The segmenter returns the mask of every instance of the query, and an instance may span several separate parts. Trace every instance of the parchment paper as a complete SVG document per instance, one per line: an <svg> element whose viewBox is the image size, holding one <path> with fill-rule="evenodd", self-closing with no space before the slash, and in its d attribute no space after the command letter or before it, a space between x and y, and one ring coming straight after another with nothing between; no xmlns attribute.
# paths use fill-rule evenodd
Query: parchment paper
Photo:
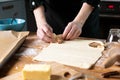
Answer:
<svg viewBox="0 0 120 80"><path fill-rule="evenodd" d="M28 31L19 32L11 31L0 31L0 69L2 66L6 61L14 52L15 51L16 51L21 44L22 44L26 37L29 33Z"/></svg>
<svg viewBox="0 0 120 80"><path fill-rule="evenodd" d="M55 43L51 43L48 47L43 49L35 58L34 56L34 60L43 61L53 61L67 65L71 66L75 66L76 67L88 69L100 58L102 54L101 53L104 49L104 47L94 48L95 47L90 47L89 44L93 42L97 42L102 44L102 42L101 41L93 40L85 40L75 39L77 40L67 41L63 42L65 43L59 44Z"/></svg>

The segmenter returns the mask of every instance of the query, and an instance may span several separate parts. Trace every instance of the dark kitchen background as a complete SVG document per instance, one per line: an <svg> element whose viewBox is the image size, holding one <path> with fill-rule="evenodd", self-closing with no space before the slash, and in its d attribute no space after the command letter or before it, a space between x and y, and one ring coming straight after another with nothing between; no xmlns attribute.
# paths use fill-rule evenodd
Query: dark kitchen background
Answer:
<svg viewBox="0 0 120 80"><path fill-rule="evenodd" d="M20 18L22 18L26 20L26 24L24 30L28 30L33 32L36 31L36 26L33 14L30 10L29 5L29 0L0 0L0 18L6 18L11 17L16 13L18 13L17 17ZM100 15L100 22L101 34L101 38L106 39L108 35L110 27L111 28L120 28L120 0L101 0L101 2L99 6L100 12L99 17Z"/></svg>
<svg viewBox="0 0 120 80"><path fill-rule="evenodd" d="M101 2L99 6L100 12L100 25L102 33L101 32L102 38L107 38L109 31L109 29L114 28L120 28L120 0L101 0Z"/></svg>

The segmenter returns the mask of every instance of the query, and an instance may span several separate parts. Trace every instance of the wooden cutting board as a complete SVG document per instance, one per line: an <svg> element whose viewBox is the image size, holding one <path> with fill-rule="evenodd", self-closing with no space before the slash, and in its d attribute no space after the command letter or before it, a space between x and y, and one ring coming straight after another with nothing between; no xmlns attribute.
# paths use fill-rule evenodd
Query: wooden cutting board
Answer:
<svg viewBox="0 0 120 80"><path fill-rule="evenodd" d="M66 65L77 67L87 69L91 68L91 66L93 66L98 59L102 56L102 51L104 50L104 46L98 47L97 48L89 46L90 43L95 42L100 43L102 45L104 44L100 41L96 40L86 40L74 39L76 40L66 41L63 43L62 44L52 43L46 48L43 49L38 56L35 57L34 60L43 61L53 61Z"/></svg>
<svg viewBox="0 0 120 80"><path fill-rule="evenodd" d="M65 66L65 65L53 62L49 62L46 64L50 64L52 68L51 76L51 80L69 80L69 78L74 76L75 74L79 74L80 73L81 74L82 73L86 75L86 79L84 80L88 79L86 80L105 80L97 77L99 76L96 76L99 74L97 73L96 72L97 75L94 74L96 73L86 70L81 70L83 69L68 66ZM22 72L21 71L13 74L12 74L0 79L1 80L23 80L22 76ZM69 74L69 75L66 74L70 73Z"/></svg>
<svg viewBox="0 0 120 80"><path fill-rule="evenodd" d="M71 77L73 75L77 73L78 73L78 71L66 66L64 66L64 65L52 62L47 64L50 64L52 66L51 79L52 80L66 80L69 78L64 76L66 73L67 72L69 72ZM1 79L0 80L23 80L22 77L22 72L19 72L12 74L8 76Z"/></svg>

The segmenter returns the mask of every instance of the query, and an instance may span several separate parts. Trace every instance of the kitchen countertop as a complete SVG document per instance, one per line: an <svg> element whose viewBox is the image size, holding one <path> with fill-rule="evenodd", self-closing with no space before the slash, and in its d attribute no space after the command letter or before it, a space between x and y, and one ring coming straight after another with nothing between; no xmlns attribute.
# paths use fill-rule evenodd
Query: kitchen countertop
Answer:
<svg viewBox="0 0 120 80"><path fill-rule="evenodd" d="M30 33L30 34L26 39L19 49L16 52L3 67L4 68L0 69L0 79L5 78L5 77L13 75L18 73L19 76L19 71L20 73L25 64L36 63L40 63L42 62L34 61L31 59L38 54L43 48L48 46L49 45L48 43L44 43L44 42L38 39L35 33ZM105 69L98 67L94 67L93 69L85 70L87 69L82 69L74 67L62 65L52 62L54 63L48 63L51 64L54 66L55 70L52 72L55 74L62 74L62 72L68 70L66 71L72 71L73 73L78 72L84 72L85 74L93 76L100 79L101 80L118 80L120 79L110 78L102 78L101 74L106 73L104 72L115 71L113 70L118 71L120 71L120 67L118 66L113 65L112 67ZM67 68L66 69L66 70L63 70L63 67ZM62 70L57 70L57 69L61 69ZM6 80L8 79L4 79L2 80ZM57 78L55 79L57 80Z"/></svg>

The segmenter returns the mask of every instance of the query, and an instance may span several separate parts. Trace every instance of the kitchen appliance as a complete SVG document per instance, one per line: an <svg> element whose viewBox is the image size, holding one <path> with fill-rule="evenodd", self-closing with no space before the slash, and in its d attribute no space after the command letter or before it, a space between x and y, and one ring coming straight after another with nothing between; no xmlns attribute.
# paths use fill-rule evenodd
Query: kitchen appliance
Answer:
<svg viewBox="0 0 120 80"><path fill-rule="evenodd" d="M100 11L100 16L103 17L117 17L118 18L119 17L120 19L120 0L101 0L100 7L99 5Z"/></svg>
<svg viewBox="0 0 120 80"><path fill-rule="evenodd" d="M109 30L112 28L120 28L120 0L101 0L99 7L100 11L100 23L102 38L105 38L106 39L109 33Z"/></svg>

